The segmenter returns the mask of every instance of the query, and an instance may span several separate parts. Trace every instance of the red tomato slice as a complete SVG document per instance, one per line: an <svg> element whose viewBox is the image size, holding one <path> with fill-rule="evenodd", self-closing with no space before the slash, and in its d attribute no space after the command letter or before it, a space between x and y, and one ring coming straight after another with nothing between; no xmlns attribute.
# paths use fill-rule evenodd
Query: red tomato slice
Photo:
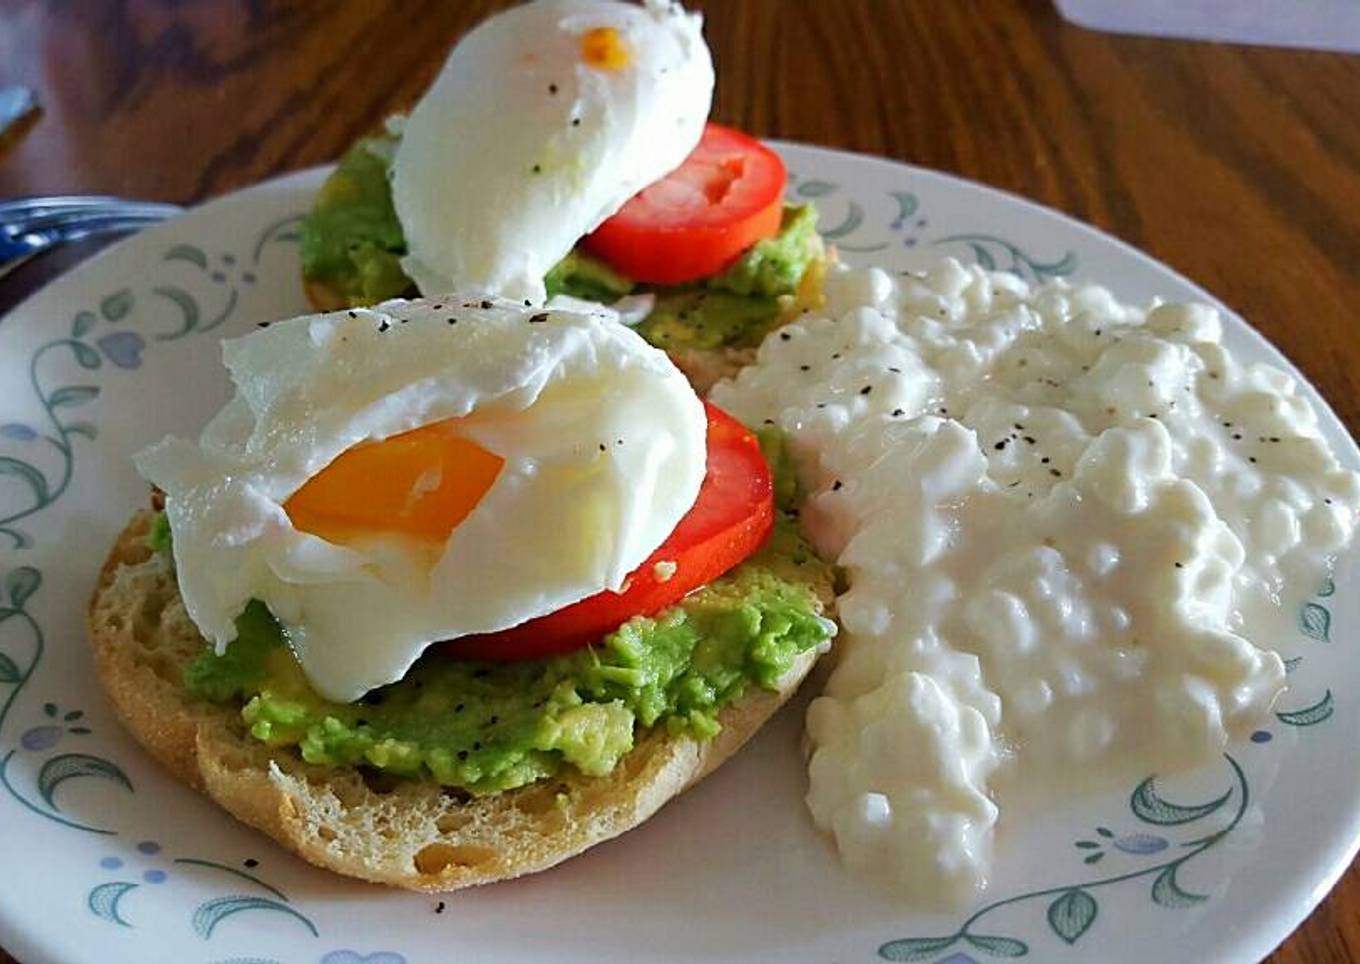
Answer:
<svg viewBox="0 0 1360 964"><path fill-rule="evenodd" d="M500 632L465 637L441 645L442 654L456 658L501 661L534 659L572 650L596 642L635 615L651 615L673 604L693 590L717 578L751 555L767 538L773 526L773 489L771 472L754 435L733 418L708 403L707 471L695 504L659 548L630 575L621 594L606 590L572 605ZM657 563L675 564L667 579L657 572Z"/></svg>
<svg viewBox="0 0 1360 964"><path fill-rule="evenodd" d="M723 270L753 244L778 233L782 215L783 195L787 177L783 161L772 151L744 133L709 123L697 147L675 171L641 191L582 241L587 250L630 278L646 283L677 284L708 277Z"/></svg>

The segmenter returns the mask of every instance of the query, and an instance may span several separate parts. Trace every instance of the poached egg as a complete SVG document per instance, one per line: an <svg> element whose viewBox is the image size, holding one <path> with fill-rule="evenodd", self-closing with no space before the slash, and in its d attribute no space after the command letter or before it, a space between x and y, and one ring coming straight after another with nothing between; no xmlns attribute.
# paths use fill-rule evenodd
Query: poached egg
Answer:
<svg viewBox="0 0 1360 964"><path fill-rule="evenodd" d="M714 79L711 56L701 34L702 19L675 4L650 0L642 5L604 0L537 0L486 20L457 43L436 81L406 120L393 163L393 201L409 247L402 266L426 296L453 290L495 293L539 303L545 298L543 277L579 241L641 189L677 168L698 143L710 109Z"/></svg>
<svg viewBox="0 0 1360 964"><path fill-rule="evenodd" d="M251 599L261 599L281 623L309 681L326 698L346 702L400 678L430 643L505 629L606 590L620 591L627 576L667 537L694 503L706 470L706 416L701 402L669 359L602 309L537 311L509 300L389 302L372 309L334 312L281 322L222 344L235 395L195 442L169 437L135 456L140 473L164 492L181 595L192 620L221 653L236 636L235 620Z"/></svg>

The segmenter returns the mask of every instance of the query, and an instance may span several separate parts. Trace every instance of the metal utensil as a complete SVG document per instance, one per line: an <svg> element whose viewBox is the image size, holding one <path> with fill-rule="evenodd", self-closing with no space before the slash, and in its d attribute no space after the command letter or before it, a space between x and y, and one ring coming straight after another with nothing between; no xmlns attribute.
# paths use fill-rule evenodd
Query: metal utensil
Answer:
<svg viewBox="0 0 1360 964"><path fill-rule="evenodd" d="M99 235L132 231L176 215L183 210L178 205L130 200L107 196L48 196L23 198L0 202L0 280L38 255L57 245Z"/></svg>

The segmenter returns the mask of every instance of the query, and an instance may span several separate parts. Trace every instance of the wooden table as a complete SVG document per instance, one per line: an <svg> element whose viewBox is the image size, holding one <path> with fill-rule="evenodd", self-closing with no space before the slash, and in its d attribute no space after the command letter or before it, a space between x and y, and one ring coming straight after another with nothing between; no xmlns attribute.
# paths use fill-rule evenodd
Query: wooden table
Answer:
<svg viewBox="0 0 1360 964"><path fill-rule="evenodd" d="M1321 388L1353 433L1360 427L1360 57L1108 36L1069 26L1044 2L964 0L722 0L708 4L707 34L719 67L715 118L754 133L886 155L1015 191L1101 227L1154 255L1216 293L1266 333ZM421 94L456 36L500 3L439 0L352 0L257 4L241 0L185 5L89 0L67 5L0 0L0 84L24 83L38 90L47 114L0 165L0 197L42 192L103 192L189 203L337 156L352 140ZM1337 889L1271 959L1278 964L1318 964L1360 959L1360 871L1354 866Z"/></svg>

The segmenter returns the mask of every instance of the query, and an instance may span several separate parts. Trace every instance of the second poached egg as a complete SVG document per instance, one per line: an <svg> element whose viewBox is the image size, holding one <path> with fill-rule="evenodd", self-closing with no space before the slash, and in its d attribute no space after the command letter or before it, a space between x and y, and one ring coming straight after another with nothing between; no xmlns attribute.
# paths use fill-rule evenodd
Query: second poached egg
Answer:
<svg viewBox="0 0 1360 964"><path fill-rule="evenodd" d="M701 18L674 4L652 0L642 5L604 0L537 0L488 19L457 43L436 81L407 119L393 165L393 200L409 246L402 267L427 296L452 290L485 292L542 302L544 276L574 245L640 190L678 167L698 143L711 106L714 75L710 53L701 35Z"/></svg>

